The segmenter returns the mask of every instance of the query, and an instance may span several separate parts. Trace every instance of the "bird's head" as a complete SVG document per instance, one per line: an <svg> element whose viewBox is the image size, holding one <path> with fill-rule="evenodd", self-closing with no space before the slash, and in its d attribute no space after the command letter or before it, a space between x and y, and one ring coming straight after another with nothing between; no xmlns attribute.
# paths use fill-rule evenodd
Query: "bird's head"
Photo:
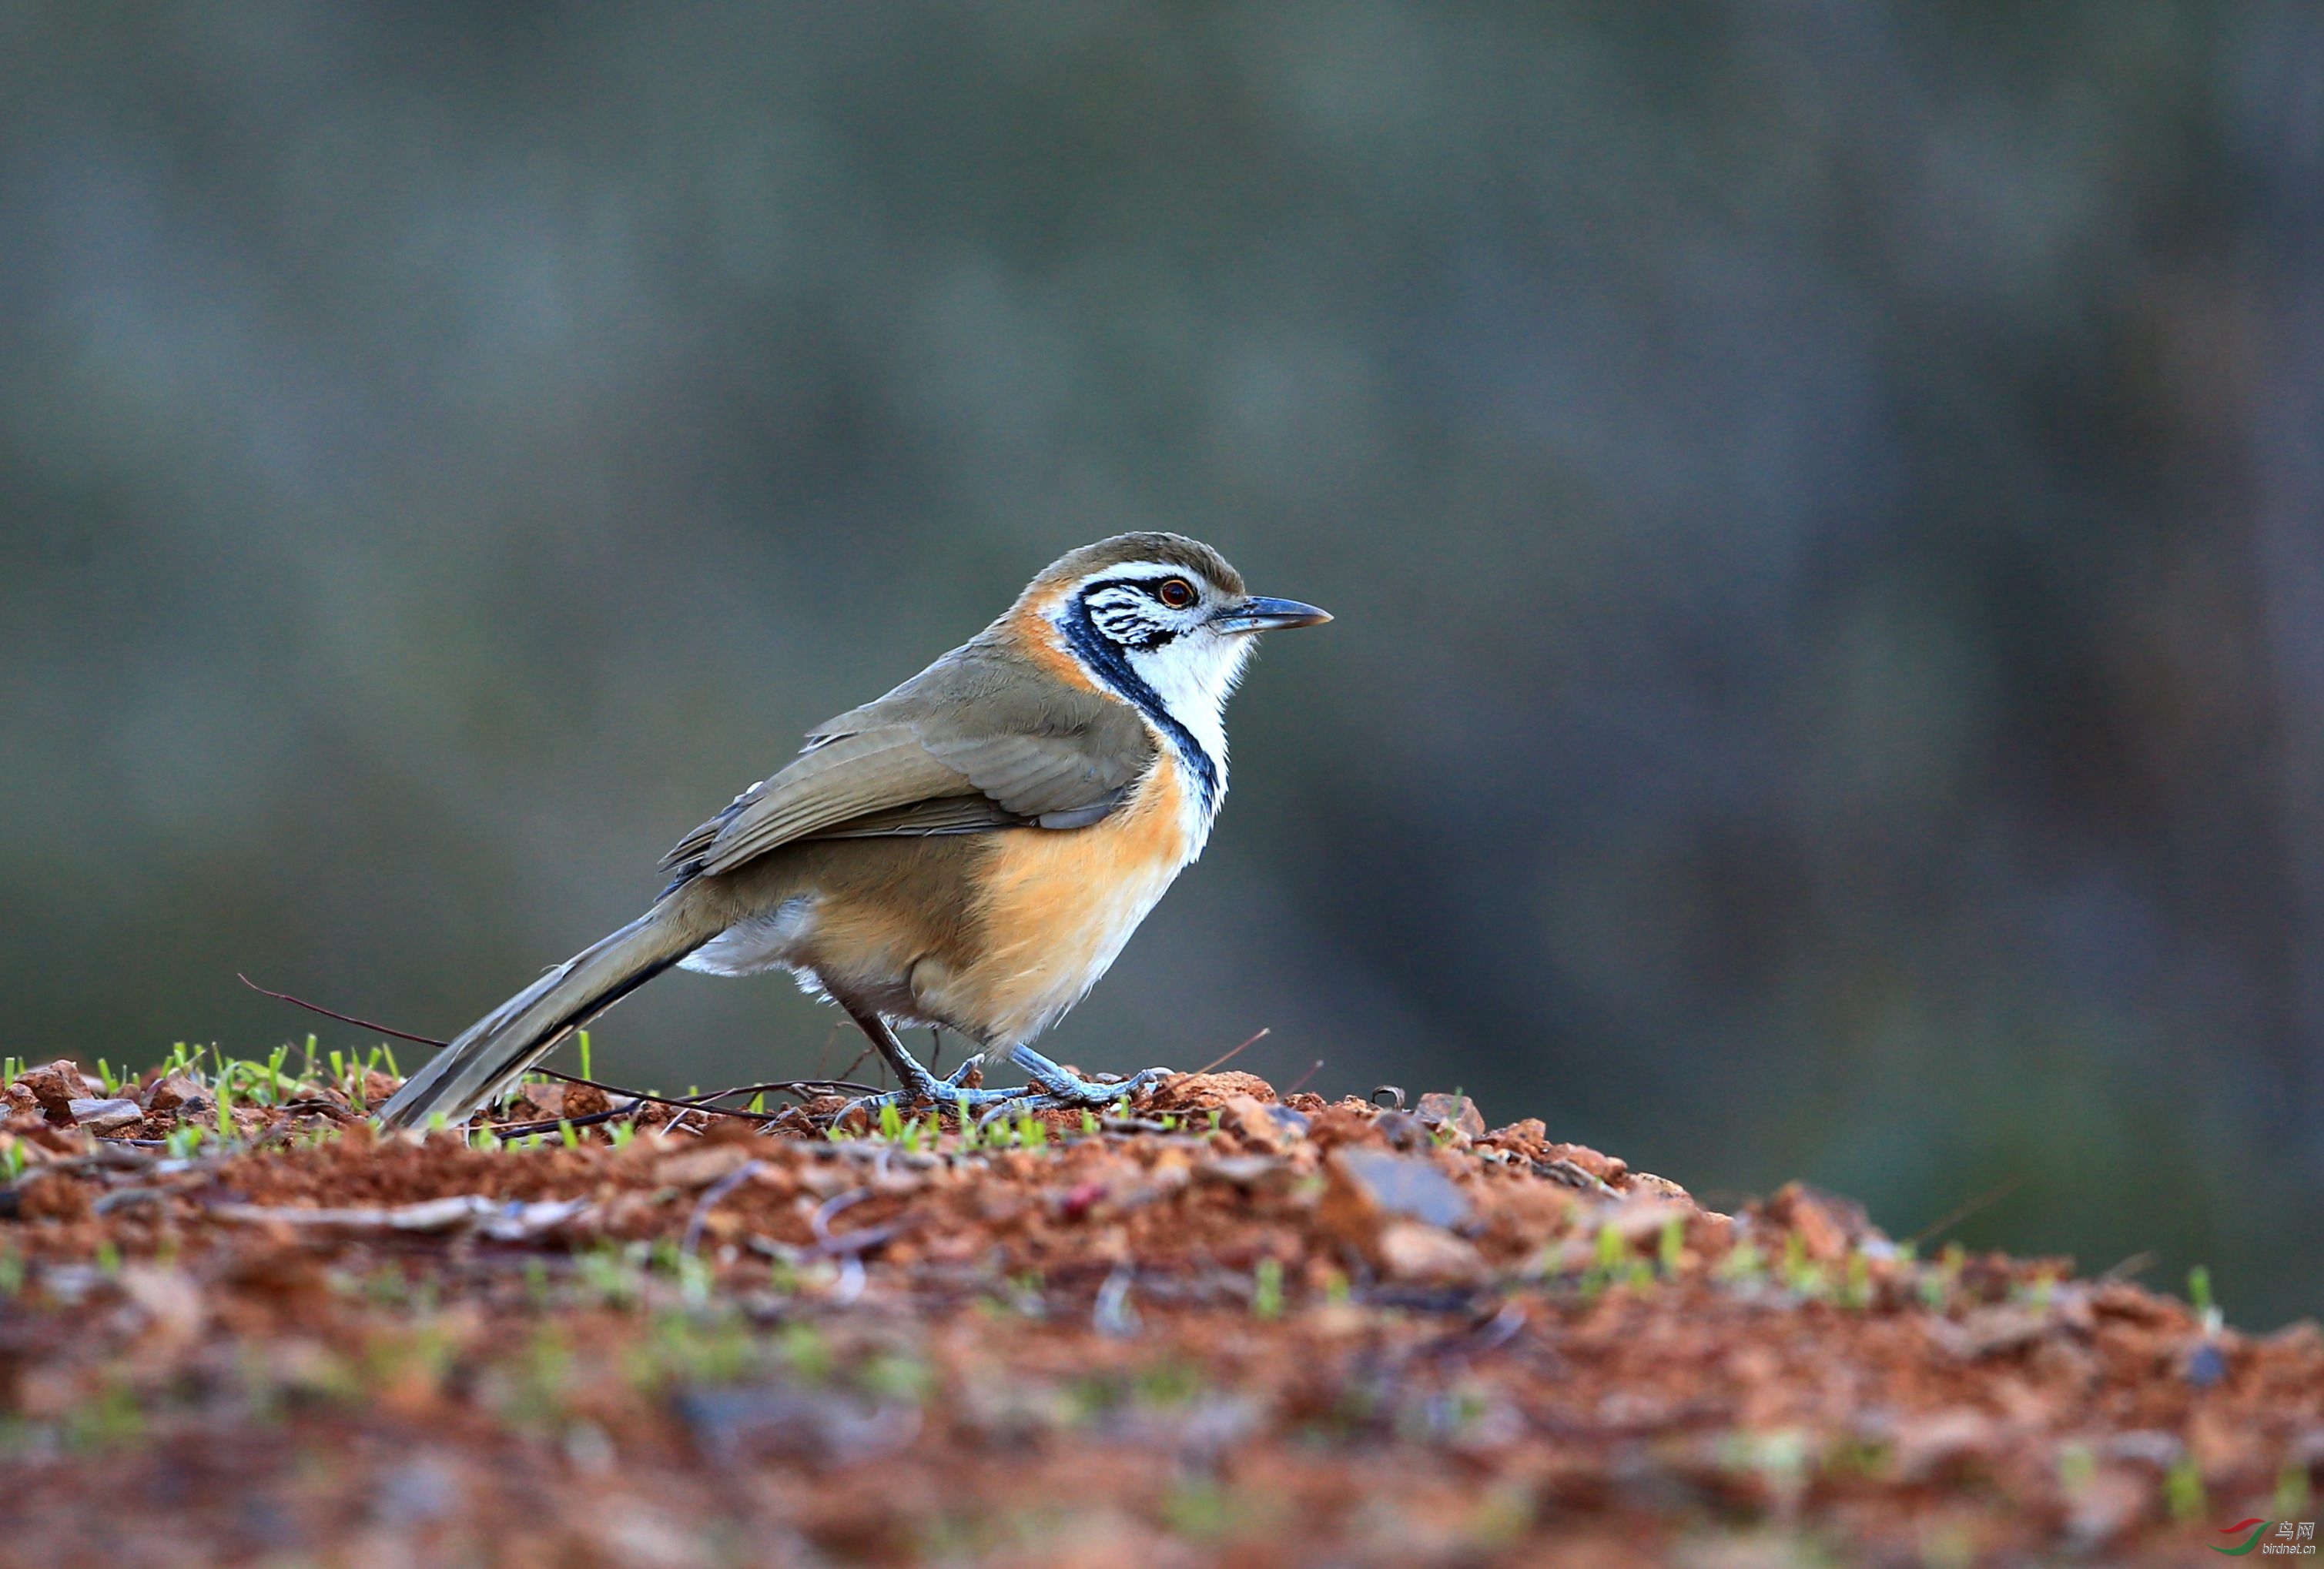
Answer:
<svg viewBox="0 0 2324 1569"><path fill-rule="evenodd" d="M1027 592L1090 676L1158 719L1155 706L1195 734L1208 752L1223 758L1220 715L1261 631L1314 626L1333 619L1311 604L1249 594L1240 573L1213 548L1181 535L1147 532L1120 535L1070 553L1042 573Z"/></svg>

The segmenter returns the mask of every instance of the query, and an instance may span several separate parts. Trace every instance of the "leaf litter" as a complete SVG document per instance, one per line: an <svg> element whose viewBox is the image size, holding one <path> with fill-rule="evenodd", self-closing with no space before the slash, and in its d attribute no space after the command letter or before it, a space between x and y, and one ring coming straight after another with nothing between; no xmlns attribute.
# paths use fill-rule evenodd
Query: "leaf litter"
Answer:
<svg viewBox="0 0 2324 1569"><path fill-rule="evenodd" d="M1465 1096L1425 1096L1413 1109L1277 1092L1241 1071L1181 1076L1107 1116L1053 1113L974 1131L926 1118L835 1132L835 1097L754 1124L641 1105L619 1120L565 1084L529 1085L504 1124L553 1133L375 1137L363 1118L398 1082L374 1063L198 1065L182 1055L127 1083L63 1061L7 1073L0 1161L0 1563L35 1564L1409 1564L2187 1562L2221 1521L2297 1516L2324 1477L2324 1336L2312 1323L2250 1337L2195 1306L2049 1261L1962 1252L1917 1258L1844 1200L1794 1185L1730 1216L1528 1119L1493 1129Z"/></svg>

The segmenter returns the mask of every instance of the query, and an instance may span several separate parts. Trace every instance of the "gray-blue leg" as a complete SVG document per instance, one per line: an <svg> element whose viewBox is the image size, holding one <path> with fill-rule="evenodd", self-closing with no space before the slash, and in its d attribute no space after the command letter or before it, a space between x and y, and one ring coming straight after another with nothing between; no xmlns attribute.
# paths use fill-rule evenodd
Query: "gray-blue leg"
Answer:
<svg viewBox="0 0 2324 1569"><path fill-rule="evenodd" d="M1012 1055L1039 1094L1037 1099L1050 1105L1067 1106L1105 1106L1127 1097L1134 1097L1172 1076L1169 1069L1151 1068L1122 1080L1109 1082L1092 1081L1079 1077L1028 1047L1018 1046Z"/></svg>
<svg viewBox="0 0 2324 1569"><path fill-rule="evenodd" d="M1083 1078L1028 1047L1019 1045L1008 1054L1026 1071L1030 1083L1016 1091L1007 1092L1008 1100L987 1110L979 1121L985 1123L1022 1111L1057 1108L1092 1108L1106 1106L1137 1096L1172 1075L1168 1069L1154 1068L1119 1081L1101 1082Z"/></svg>
<svg viewBox="0 0 2324 1569"><path fill-rule="evenodd" d="M882 1018L850 1008L846 1009L899 1078L899 1089L851 1101L835 1116L835 1124L844 1123L859 1109L874 1117L884 1106L902 1107L928 1104L952 1106L965 1115L969 1111L1021 1098L1024 1091L964 1087L960 1082L980 1063L981 1054L969 1056L945 1078L939 1079L909 1054Z"/></svg>
<svg viewBox="0 0 2324 1569"><path fill-rule="evenodd" d="M849 1007L850 1014L899 1078L899 1089L852 1101L839 1111L835 1123L844 1123L857 1109L874 1116L881 1107L934 1104L953 1107L963 1115L982 1108L982 1122L1028 1110L1102 1107L1141 1094L1170 1076L1170 1070L1155 1067L1120 1081L1101 1082L1082 1078L1026 1045L1003 1052L1024 1069L1031 1083L1013 1089L964 1087L959 1082L982 1059L981 1054L965 1060L949 1077L940 1080L912 1058L883 1018Z"/></svg>

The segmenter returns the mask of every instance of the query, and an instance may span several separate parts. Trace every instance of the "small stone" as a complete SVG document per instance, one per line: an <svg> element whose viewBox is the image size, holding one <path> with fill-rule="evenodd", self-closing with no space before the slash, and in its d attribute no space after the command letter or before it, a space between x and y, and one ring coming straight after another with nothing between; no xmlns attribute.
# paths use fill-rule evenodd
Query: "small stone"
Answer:
<svg viewBox="0 0 2324 1569"><path fill-rule="evenodd" d="M2057 1326L2055 1318L2042 1310L2015 1304L2001 1304L1975 1309L1957 1322L1938 1318L1925 1320L1924 1328L1929 1336L1950 1353L1965 1360L1975 1360L2015 1351L2043 1338Z"/></svg>
<svg viewBox="0 0 2324 1569"><path fill-rule="evenodd" d="M1628 1175L1628 1165L1621 1158L1609 1156L1587 1146L1571 1143L1551 1142L1542 1147L1535 1158L1541 1163L1554 1166L1562 1162L1577 1170L1599 1182L1611 1185L1622 1181Z"/></svg>
<svg viewBox="0 0 2324 1569"><path fill-rule="evenodd" d="M583 1117L603 1114L613 1109L612 1098L604 1089L593 1085L559 1086L563 1092L558 1115L565 1119L576 1121Z"/></svg>
<svg viewBox="0 0 2324 1569"><path fill-rule="evenodd" d="M1547 1143L1547 1130L1544 1122L1537 1118L1526 1118L1491 1132L1486 1135L1486 1141L1499 1146L1529 1152Z"/></svg>
<svg viewBox="0 0 2324 1569"><path fill-rule="evenodd" d="M704 1188L725 1177L758 1157L750 1146L739 1143L719 1143L671 1155L659 1161L654 1168L654 1179L659 1183L687 1189Z"/></svg>
<svg viewBox="0 0 2324 1569"><path fill-rule="evenodd" d="M1600 1229L1613 1232L1630 1248L1657 1243L1670 1221L1678 1219L1683 1225L1690 1211L1688 1207L1648 1195L1630 1195L1601 1211Z"/></svg>
<svg viewBox="0 0 2324 1569"><path fill-rule="evenodd" d="M1373 1122L1373 1129L1393 1147L1403 1150L1419 1150L1434 1147L1430 1127L1413 1114L1398 1111L1381 1113Z"/></svg>
<svg viewBox="0 0 2324 1569"><path fill-rule="evenodd" d="M141 1121L144 1114L132 1099L115 1098L76 1098L69 1103L69 1115L76 1124L93 1132L108 1131Z"/></svg>
<svg viewBox="0 0 2324 1569"><path fill-rule="evenodd" d="M1220 1108L1222 1125L1238 1134L1252 1149L1269 1153L1279 1153L1291 1143L1305 1137L1310 1126L1309 1119L1299 1112L1285 1106L1265 1103L1252 1096L1238 1095L1228 1098Z"/></svg>
<svg viewBox="0 0 2324 1569"><path fill-rule="evenodd" d="M1459 1188L1427 1159L1397 1154L1372 1149L1342 1149L1329 1157L1325 1191L1317 1211L1318 1223L1327 1233L1379 1263L1379 1248L1386 1229L1394 1223L1414 1221L1438 1230L1459 1223L1469 1216L1468 1201Z"/></svg>
<svg viewBox="0 0 2324 1569"><path fill-rule="evenodd" d="M1255 1097L1246 1095L1236 1095L1228 1097L1220 1106L1222 1125L1239 1135L1244 1142L1258 1151L1271 1154L1279 1152L1285 1144L1284 1132L1268 1114L1268 1108Z"/></svg>
<svg viewBox="0 0 2324 1569"><path fill-rule="evenodd" d="M182 1075L169 1075L157 1081L144 1093L147 1110L159 1112L205 1109L210 1103L210 1096L193 1080Z"/></svg>
<svg viewBox="0 0 2324 1569"><path fill-rule="evenodd" d="M1416 1109L1416 1114L1423 1123L1432 1126L1449 1127L1473 1139L1480 1137L1487 1132L1485 1120L1472 1099L1463 1095L1431 1093L1423 1095Z"/></svg>
<svg viewBox="0 0 2324 1569"><path fill-rule="evenodd" d="M1874 1233L1865 1210L1850 1201L1794 1181L1784 1187L1766 1204L1765 1216L1774 1226L1797 1234L1807 1257L1820 1262L1836 1262L1845 1259L1858 1240Z"/></svg>
<svg viewBox="0 0 2324 1569"><path fill-rule="evenodd" d="M1253 1194L1278 1195L1288 1192L1296 1185L1296 1175L1284 1161L1263 1155L1248 1155L1211 1160L1194 1168L1194 1176L1198 1180L1231 1186Z"/></svg>
<svg viewBox="0 0 2324 1569"><path fill-rule="evenodd" d="M2154 1488L2146 1479L2119 1467L2108 1467L2096 1474L2072 1491L2065 1522L2066 1539L2075 1552L2087 1554L2107 1547L2144 1519Z"/></svg>
<svg viewBox="0 0 2324 1569"><path fill-rule="evenodd" d="M208 1319L209 1310L201 1290L191 1275L176 1268L134 1264L126 1267L119 1280L124 1297L141 1312L145 1322L137 1344L143 1354L182 1348L197 1339Z"/></svg>
<svg viewBox="0 0 2324 1569"><path fill-rule="evenodd" d="M1400 1220L1384 1226L1372 1252L1384 1273L1393 1280L1405 1282L1465 1285L1477 1283L1485 1274L1484 1261L1471 1243L1434 1226Z"/></svg>
<svg viewBox="0 0 2324 1569"><path fill-rule="evenodd" d="M2002 1435L1997 1421L1972 1408L1964 1407L1943 1409L1904 1421L1892 1435L1893 1463L1897 1478L1909 1484L1919 1484L1950 1473L1966 1463L1979 1459L1996 1449Z"/></svg>
<svg viewBox="0 0 2324 1569"><path fill-rule="evenodd" d="M1231 1070L1204 1074L1185 1074L1170 1078L1154 1090L1142 1109L1150 1114L1203 1111L1223 1106L1231 1097L1246 1096L1255 1100L1273 1098L1272 1087L1263 1079L1251 1074Z"/></svg>
<svg viewBox="0 0 2324 1569"><path fill-rule="evenodd" d="M23 1071L14 1082L32 1091L48 1122L59 1126L72 1124L71 1100L87 1096L87 1088L77 1063L66 1059Z"/></svg>

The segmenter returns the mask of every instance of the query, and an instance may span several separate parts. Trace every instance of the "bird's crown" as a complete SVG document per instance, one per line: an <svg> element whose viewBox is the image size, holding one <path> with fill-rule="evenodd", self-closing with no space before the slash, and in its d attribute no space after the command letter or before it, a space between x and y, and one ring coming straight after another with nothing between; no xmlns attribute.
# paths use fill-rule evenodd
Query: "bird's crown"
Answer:
<svg viewBox="0 0 2324 1569"><path fill-rule="evenodd" d="M1242 576L1217 550L1192 537L1166 531L1137 531L1117 535L1070 551L1037 574L1024 593L1026 598L1044 598L1062 585L1081 581L1112 567L1144 563L1184 568L1196 573L1222 594L1240 597L1246 591Z"/></svg>

